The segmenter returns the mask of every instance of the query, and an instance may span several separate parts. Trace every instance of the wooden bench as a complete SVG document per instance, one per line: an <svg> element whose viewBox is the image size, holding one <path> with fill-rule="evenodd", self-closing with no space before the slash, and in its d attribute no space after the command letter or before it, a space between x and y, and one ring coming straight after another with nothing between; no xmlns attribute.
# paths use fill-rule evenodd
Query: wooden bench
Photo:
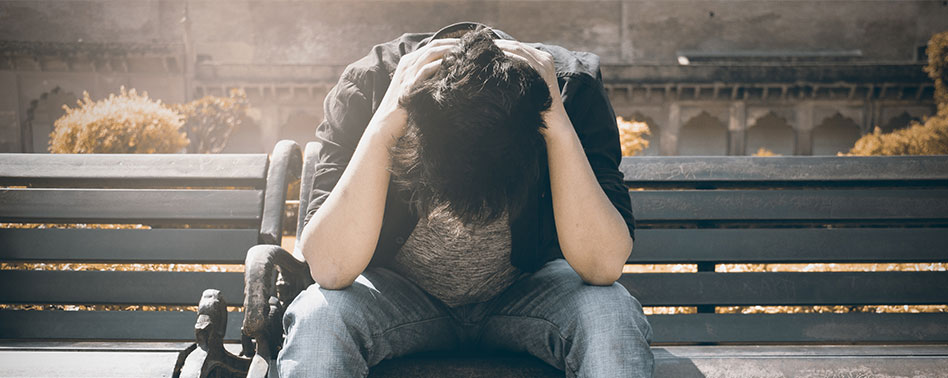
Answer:
<svg viewBox="0 0 948 378"><path fill-rule="evenodd" d="M948 272L938 271L725 272L719 264L948 263L948 156L925 157L625 157L621 167L628 185L637 221L636 246L628 264L686 264L691 273L626 273L619 282L656 314L648 316L654 330L653 349L658 377L773 376L948 376L948 315L942 306L948 304ZM257 351L250 376L265 376L282 341L280 323L284 308L300 290L312 282L303 263L278 247L254 249L247 259L244 332L256 339ZM372 377L429 376L433 377L562 376L559 372L528 356L461 356L449 353L409 357L384 362L372 370ZM943 305L933 312L881 313L872 312L726 313L729 306L863 306L869 305ZM319 144L310 143L305 150L302 194L308 193ZM683 306L688 313L660 314L660 307ZM300 209L306 209L307 195L302 195Z"/></svg>
<svg viewBox="0 0 948 378"><path fill-rule="evenodd" d="M910 376L943 377L948 373L948 313L864 313L729 314L716 312L727 306L818 305L948 305L948 272L715 272L715 265L737 263L945 263L948 257L948 157L882 157L860 158L828 157L639 157L623 159L623 168L638 222L636 247L629 264L690 264L695 273L626 273L620 282L648 307L684 306L696 313L649 315L655 337L656 377L773 376ZM282 340L280 323L283 309L300 289L312 282L303 263L273 244L251 248L246 258L243 332L255 340L242 346L252 359L236 357L224 350L222 340L236 340L242 314L222 311L222 303L240 304L240 282L204 285L222 289L222 297L206 291L198 331L200 347L157 365L133 347L108 350L102 361L133 361L138 366L155 366L155 371L169 376L174 364L184 376L224 376L265 376ZM527 356L463 356L446 354L408 357L384 362L372 370L372 377L436 376L487 377L506 376L537 377L563 374ZM307 144L300 192L308 193L319 144ZM44 357L72 361L78 353L48 352ZM195 328L181 324L181 329L167 331L179 340ZM194 303L200 288L184 294ZM0 318L3 339L11 332ZM302 195L300 208L305 210L308 198ZM12 291L8 279L0 292Z"/></svg>
<svg viewBox="0 0 948 378"><path fill-rule="evenodd" d="M209 286L221 288L224 297L239 305L242 300L243 272L232 272L175 271L173 264L243 264L247 250L257 244L281 244L287 186L299 177L302 160L299 145L289 140L277 143L271 157L266 154L59 155L53 154L0 154L0 223L100 224L131 224L148 226L119 229L87 228L0 228L0 261L13 266L0 272L0 376L170 376L180 351L195 339L195 312L182 307L197 305L197 293ZM76 271L60 264L161 264L162 271L112 271L112 265L96 270ZM236 312L226 339L239 340L241 313ZM29 269L28 264L46 263L42 270ZM140 311L115 311L129 306L136 306ZM45 310L29 310L24 307L41 307ZM174 306L165 312L159 306Z"/></svg>

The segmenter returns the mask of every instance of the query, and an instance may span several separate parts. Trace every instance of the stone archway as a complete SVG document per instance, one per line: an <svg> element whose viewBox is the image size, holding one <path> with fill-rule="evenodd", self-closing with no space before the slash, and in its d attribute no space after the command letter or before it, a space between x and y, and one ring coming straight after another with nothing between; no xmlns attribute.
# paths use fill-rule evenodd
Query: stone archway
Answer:
<svg viewBox="0 0 948 378"><path fill-rule="evenodd" d="M748 128L746 136L746 152L749 154L755 154L762 149L766 149L775 154L782 155L793 155L794 151L794 142L795 138L793 129L785 118L779 116L773 112L769 112L759 118Z"/></svg>
<svg viewBox="0 0 948 378"><path fill-rule="evenodd" d="M50 136L54 129L54 122L65 114L63 104L74 108L79 97L73 93L65 91L58 86L47 92L43 93L39 98L30 102L25 121L21 128L21 144L23 152L44 153L48 152Z"/></svg>
<svg viewBox="0 0 948 378"><path fill-rule="evenodd" d="M920 122L922 118L911 115L907 111L903 111L902 113L890 119L884 124L879 126L883 133L887 133L910 126L914 122Z"/></svg>
<svg viewBox="0 0 948 378"><path fill-rule="evenodd" d="M860 128L857 122L838 113L825 119L813 130L813 155L835 155L839 152L848 152L861 135Z"/></svg>
<svg viewBox="0 0 948 378"><path fill-rule="evenodd" d="M687 156L719 156L727 154L727 145L728 133L727 128L724 122L710 115L708 112L703 111L684 123L678 134L678 155Z"/></svg>

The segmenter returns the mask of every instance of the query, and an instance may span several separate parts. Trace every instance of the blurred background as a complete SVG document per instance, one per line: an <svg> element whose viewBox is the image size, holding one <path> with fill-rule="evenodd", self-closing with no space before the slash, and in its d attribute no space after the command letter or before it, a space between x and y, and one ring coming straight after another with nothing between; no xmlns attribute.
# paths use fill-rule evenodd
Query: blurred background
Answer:
<svg viewBox="0 0 948 378"><path fill-rule="evenodd" d="M856 140L878 127L882 133L903 128L936 112L934 82L923 69L928 62L925 49L934 34L948 30L948 1L913 0L765 1L630 0L614 1L476 1L454 0L410 1L330 1L35 0L0 2L0 152L47 152L54 123L87 92L93 102L132 88L188 114L187 103L216 98L217 109L239 108L223 143L189 152L268 152L279 139L292 139L302 144L313 139L314 129L323 116L322 101L347 64L367 54L372 46L408 32L432 32L457 21L476 21L496 27L522 41L551 43L601 56L603 80L618 117L646 124L649 131L641 155L832 155L850 150Z"/></svg>

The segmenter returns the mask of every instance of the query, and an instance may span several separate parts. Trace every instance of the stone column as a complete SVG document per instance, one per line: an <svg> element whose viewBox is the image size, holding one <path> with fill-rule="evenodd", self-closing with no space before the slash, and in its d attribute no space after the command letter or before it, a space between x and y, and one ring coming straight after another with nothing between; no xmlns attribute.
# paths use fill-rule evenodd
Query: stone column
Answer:
<svg viewBox="0 0 948 378"><path fill-rule="evenodd" d="M666 125L667 126L662 128L662 135L660 141L660 154L666 156L677 155L678 148L677 144L678 136L681 126L681 112L680 105L676 102L672 102L668 107L668 115Z"/></svg>
<svg viewBox="0 0 948 378"><path fill-rule="evenodd" d="M879 116L877 116L873 100L867 99L863 104L863 121L860 127L863 134L867 133L871 133L875 126L879 124Z"/></svg>
<svg viewBox="0 0 948 378"><path fill-rule="evenodd" d="M736 101L731 104L729 111L729 118L728 129L729 133L728 146L728 155L737 156L746 155L746 104L742 101Z"/></svg>
<svg viewBox="0 0 948 378"><path fill-rule="evenodd" d="M812 155L813 139L812 141L813 121L813 104L810 102L804 102L797 105L796 109L796 123L793 128L794 128L796 138L794 146L794 155Z"/></svg>

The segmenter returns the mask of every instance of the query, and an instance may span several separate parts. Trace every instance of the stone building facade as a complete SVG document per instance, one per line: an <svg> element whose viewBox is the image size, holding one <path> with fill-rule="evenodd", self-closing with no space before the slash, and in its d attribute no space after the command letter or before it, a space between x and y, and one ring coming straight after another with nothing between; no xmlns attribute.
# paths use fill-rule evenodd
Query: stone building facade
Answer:
<svg viewBox="0 0 948 378"><path fill-rule="evenodd" d="M603 59L603 79L617 115L647 122L653 130L648 155L745 155L764 148L782 155L834 154L847 149L857 137L877 126L890 131L933 113L932 83L922 71L925 61L924 48L931 35L948 29L948 2L923 0L862 1L754 0L566 0L551 2L537 0L429 1L385 0L138 0L0 1L0 152L44 152L53 121L87 91L95 100L119 91L120 86L135 88L167 103L179 103L208 94L223 95L231 88L244 88L252 105L254 122L236 131L227 150L234 152L268 151L278 139L312 140L314 127L323 118L322 101L348 63L366 54L372 46L406 32L431 31L457 21L479 21L499 28L523 41L539 41L596 53Z"/></svg>

